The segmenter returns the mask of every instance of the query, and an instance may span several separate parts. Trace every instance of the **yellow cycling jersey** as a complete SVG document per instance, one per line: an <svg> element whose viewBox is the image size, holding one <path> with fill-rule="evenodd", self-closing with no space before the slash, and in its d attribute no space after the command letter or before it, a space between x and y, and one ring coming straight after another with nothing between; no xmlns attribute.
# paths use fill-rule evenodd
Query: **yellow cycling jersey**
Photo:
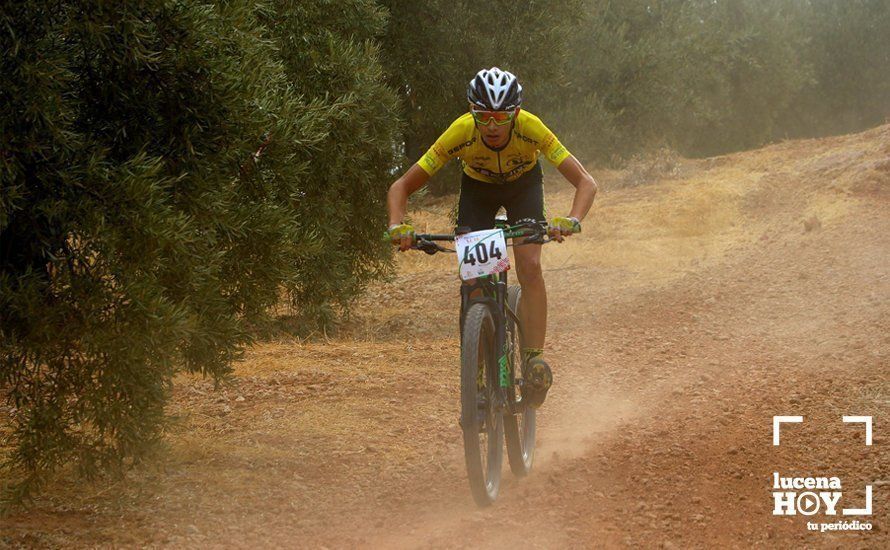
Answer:
<svg viewBox="0 0 890 550"><path fill-rule="evenodd" d="M540 151L555 166L559 166L570 154L557 138L543 123L538 117L521 109L515 119L511 137L507 144L499 150L492 149L485 145L471 113L461 116L443 133L418 162L419 166L431 176L450 160L456 157L460 158L464 172L470 177L482 181L499 184L513 181L535 166Z"/></svg>

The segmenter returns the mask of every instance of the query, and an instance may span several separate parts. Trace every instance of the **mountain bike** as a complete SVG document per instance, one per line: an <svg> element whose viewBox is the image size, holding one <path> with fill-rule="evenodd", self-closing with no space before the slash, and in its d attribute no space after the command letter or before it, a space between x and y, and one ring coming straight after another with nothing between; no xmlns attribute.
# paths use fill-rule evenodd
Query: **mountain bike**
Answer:
<svg viewBox="0 0 890 550"><path fill-rule="evenodd" d="M460 424L463 434L466 467L472 495L479 506L486 506L495 501L499 493L503 456L502 438L505 440L510 467L515 476L522 477L529 473L534 462L536 423L535 409L526 405L523 399L522 328L519 318L522 291L518 285L508 285L507 270L474 278L461 284L460 325L461 347L461 407ZM495 242L483 240L460 251L443 247L437 242L461 240L462 235L474 235L459 228L452 234L416 234L413 248L432 254L440 252L457 252L463 256L459 263L483 263L496 257L499 262L507 257L507 251L499 249ZM502 231L502 243L511 238L514 246L549 243L546 223L526 222L511 226L499 219L494 231Z"/></svg>

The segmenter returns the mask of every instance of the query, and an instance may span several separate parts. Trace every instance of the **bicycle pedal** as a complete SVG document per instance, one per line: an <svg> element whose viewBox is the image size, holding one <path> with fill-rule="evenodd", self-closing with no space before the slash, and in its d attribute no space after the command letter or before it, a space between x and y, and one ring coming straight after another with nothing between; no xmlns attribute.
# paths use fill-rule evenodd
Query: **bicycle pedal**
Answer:
<svg viewBox="0 0 890 550"><path fill-rule="evenodd" d="M527 362L525 373L525 384L521 387L523 399L529 407L536 409L542 405L551 386L553 381L552 372L548 364L542 358L536 357Z"/></svg>

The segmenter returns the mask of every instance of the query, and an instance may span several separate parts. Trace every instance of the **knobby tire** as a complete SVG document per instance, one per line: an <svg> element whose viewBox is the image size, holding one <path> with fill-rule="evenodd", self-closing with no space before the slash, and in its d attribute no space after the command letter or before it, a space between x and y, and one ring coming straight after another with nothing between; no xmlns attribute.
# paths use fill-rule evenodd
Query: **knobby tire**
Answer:
<svg viewBox="0 0 890 550"><path fill-rule="evenodd" d="M488 506L496 500L499 490L503 458L504 416L495 409L499 392L497 354L495 348L495 326L490 310L485 304L478 303L471 305L464 319L461 356L461 424L463 432L466 468L471 491L478 506Z"/></svg>
<svg viewBox="0 0 890 550"><path fill-rule="evenodd" d="M504 427L507 451L511 470L516 477L523 477L531 471L534 462L536 429L536 410L529 407L521 407L521 393L518 386L514 385L508 390L508 396L516 403L520 404L521 413L511 415L508 410L504 416ZM512 355L512 364L516 372L512 373L514 380L521 375L522 354L521 329L509 314L507 320L507 344ZM517 285L512 285L508 288L507 305L518 317L521 300L521 288Z"/></svg>

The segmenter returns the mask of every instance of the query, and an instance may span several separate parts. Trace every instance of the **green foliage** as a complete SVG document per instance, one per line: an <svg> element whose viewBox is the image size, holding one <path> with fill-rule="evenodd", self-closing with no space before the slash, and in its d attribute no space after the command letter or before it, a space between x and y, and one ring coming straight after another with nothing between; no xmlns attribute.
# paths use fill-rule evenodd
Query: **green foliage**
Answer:
<svg viewBox="0 0 890 550"><path fill-rule="evenodd" d="M384 86L369 32L379 32L385 20L371 2L352 2L355 12L341 11L340 29L302 18L304 9L235 0L217 5L159 0L135 3L92 2L22 2L3 8L0 36L4 53L0 85L0 388L9 406L8 467L21 475L17 490L28 491L59 465L71 462L85 475L121 466L126 457L138 457L158 438L172 376L179 368L223 379L250 336L247 329L278 301L282 284L291 289L301 308L314 313L355 293L385 262L385 249L378 241L385 173L392 163L395 98ZM370 6L376 15L374 31L363 25ZM284 29L294 29L294 44L283 44Z"/></svg>
<svg viewBox="0 0 890 550"><path fill-rule="evenodd" d="M579 31L572 36L569 48L568 74L565 82L551 93L552 110L558 126L566 128L566 135L561 137L564 142L577 144L569 148L582 158L593 155L589 160L609 160L612 156L634 151L662 138L664 130L669 126L666 96L672 93L672 78L669 65L665 62L668 57L668 34L664 31L666 11L643 0L629 0L625 2L586 1L580 14L581 24Z"/></svg>
<svg viewBox="0 0 890 550"><path fill-rule="evenodd" d="M571 80L561 91L566 109L558 115L568 129L569 141L580 142L583 150L602 160L624 158L642 150L667 145L689 155L711 154L758 145L774 136L777 120L809 77L808 66L801 63L799 51L805 39L795 26L792 6L786 2L685 0L680 2L588 0L582 29L571 42Z"/></svg>
<svg viewBox="0 0 890 550"><path fill-rule="evenodd" d="M384 0L392 15L384 41L385 65L391 83L399 92L406 123L403 142L406 161L414 162L463 109L465 84L478 68L498 65L518 74L526 90L526 107L540 115L581 160L615 163L643 151L667 146L689 156L712 155L756 146L791 135L812 135L855 130L881 122L890 111L890 50L885 43L890 30L890 7L882 0L621 0L574 0L543 3L489 2L413 2ZM436 176L431 186L437 192L452 189L456 165Z"/></svg>
<svg viewBox="0 0 890 550"><path fill-rule="evenodd" d="M334 307L345 308L369 280L380 275L387 265L391 251L380 242L380 232L386 223L385 194L392 177L399 130L398 101L394 92L384 84L379 48L374 39L384 31L387 13L370 0L328 0L314 3L279 2L268 25L274 32L291 86L298 95L310 101L318 117L317 127L303 132L318 138L314 143L293 149L291 161L308 167L301 179L299 200L293 207L317 246L301 256L287 284L292 300L304 313L325 322L334 319Z"/></svg>
<svg viewBox="0 0 890 550"><path fill-rule="evenodd" d="M580 150L596 159L610 161L666 145L686 155L711 155L752 147L789 136L812 135L855 131L884 121L890 114L890 48L886 48L886 36L890 35L890 5L880 0L840 2L833 0L736 0L628 1L587 0L582 27L570 45L569 79L559 92L563 108L553 110L566 131L565 141L580 144Z"/></svg>
<svg viewBox="0 0 890 550"><path fill-rule="evenodd" d="M767 142L777 133L777 122L796 94L810 77L809 66L802 62L801 51L805 43L805 36L800 30L793 3L783 1L739 0L732 2L714 2L707 0L693 0L683 4L672 41L672 60L673 88L683 93L669 96L678 115L667 133L668 141L684 154L711 155L733 150L752 148Z"/></svg>
<svg viewBox="0 0 890 550"><path fill-rule="evenodd" d="M802 60L813 69L812 78L798 91L782 122L782 133L793 136L810 136L853 132L890 120L890 48L887 43L890 32L890 3L883 0L807 0L801 1L796 21L808 38L802 50Z"/></svg>
<svg viewBox="0 0 890 550"><path fill-rule="evenodd" d="M402 141L407 162L414 162L464 108L464 87L478 68L498 65L518 74L526 90L526 106L543 117L573 152L586 161L616 162L646 150L667 146L687 155L711 155L755 146L793 134L847 131L879 122L888 113L888 49L882 46L888 27L887 3L873 0L840 3L830 0L622 0L579 0L538 3L412 2L385 0L392 16L383 41L385 67L392 86L398 90L406 124ZM456 168L433 179L433 191L448 190Z"/></svg>

